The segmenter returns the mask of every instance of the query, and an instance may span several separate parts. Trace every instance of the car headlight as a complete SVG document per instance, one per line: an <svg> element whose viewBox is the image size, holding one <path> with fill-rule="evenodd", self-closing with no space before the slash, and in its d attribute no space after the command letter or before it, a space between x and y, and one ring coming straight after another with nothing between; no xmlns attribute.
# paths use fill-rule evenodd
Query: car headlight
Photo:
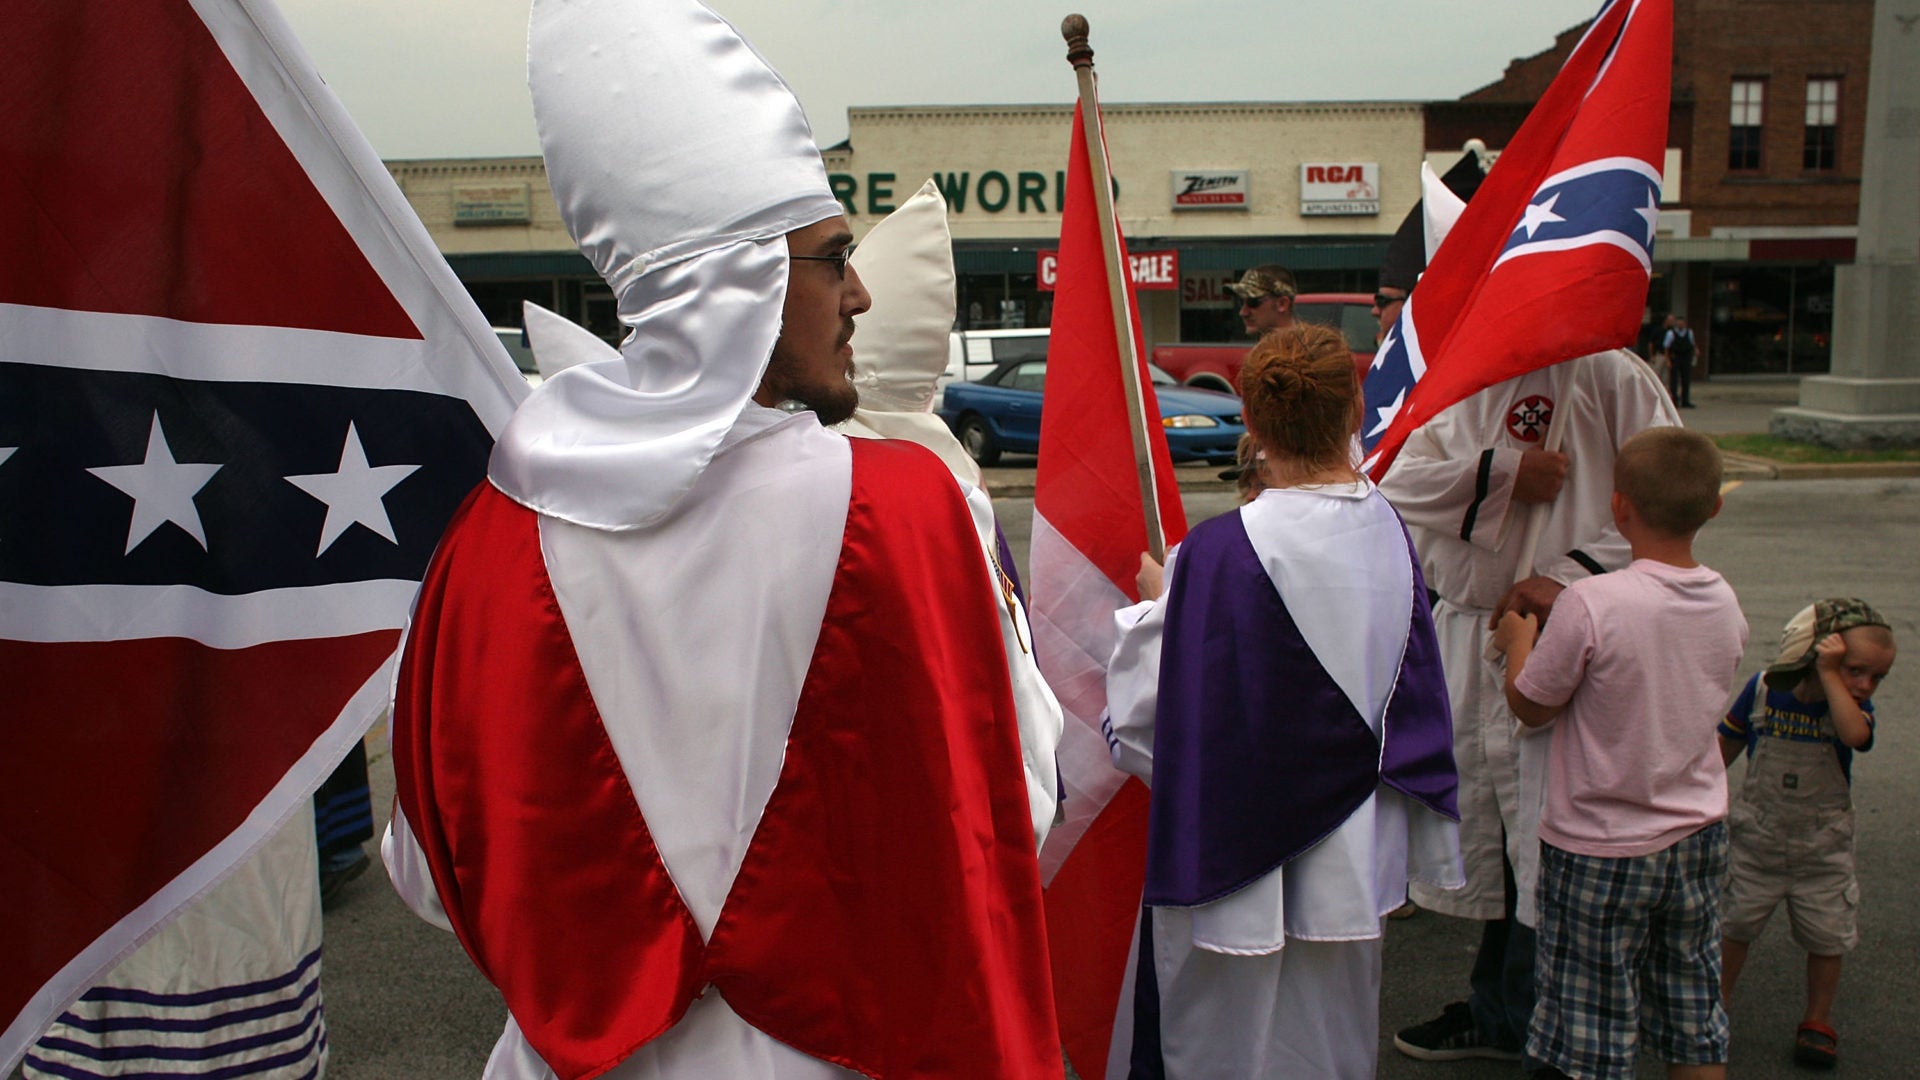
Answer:
<svg viewBox="0 0 1920 1080"><path fill-rule="evenodd" d="M1219 422L1213 417L1200 414L1184 414L1162 418L1163 428L1206 428L1219 426Z"/></svg>

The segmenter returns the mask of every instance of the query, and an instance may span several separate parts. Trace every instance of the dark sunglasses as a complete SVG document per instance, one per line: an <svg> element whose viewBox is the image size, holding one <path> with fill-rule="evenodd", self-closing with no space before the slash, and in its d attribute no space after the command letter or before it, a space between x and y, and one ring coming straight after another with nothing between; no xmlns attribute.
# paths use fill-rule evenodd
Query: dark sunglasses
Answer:
<svg viewBox="0 0 1920 1080"><path fill-rule="evenodd" d="M789 259L803 261L818 261L836 264L836 274L839 279L844 280L848 264L855 249L851 246L836 255L790 255Z"/></svg>
<svg viewBox="0 0 1920 1080"><path fill-rule="evenodd" d="M1239 302L1238 308L1243 310L1250 309L1256 309L1273 297L1270 295L1263 295L1258 297L1242 297Z"/></svg>
<svg viewBox="0 0 1920 1080"><path fill-rule="evenodd" d="M1374 306L1384 309L1392 304L1402 302L1408 298L1403 295L1397 296L1386 294L1382 292L1376 292L1373 297Z"/></svg>

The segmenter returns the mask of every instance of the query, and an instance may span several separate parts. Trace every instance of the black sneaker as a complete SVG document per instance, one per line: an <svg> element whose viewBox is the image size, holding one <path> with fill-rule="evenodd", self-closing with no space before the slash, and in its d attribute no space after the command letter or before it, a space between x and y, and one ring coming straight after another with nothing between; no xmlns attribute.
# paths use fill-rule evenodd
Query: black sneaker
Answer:
<svg viewBox="0 0 1920 1080"><path fill-rule="evenodd" d="M337 870L323 871L320 875L320 892L323 911L330 910L339 902L341 890L350 882L363 874L371 863L370 857L361 851L353 862Z"/></svg>
<svg viewBox="0 0 1920 1080"><path fill-rule="evenodd" d="M1399 1031L1393 1039L1395 1047L1405 1055L1424 1061L1447 1061L1469 1059L1483 1059L1505 1061L1519 1061L1522 1056L1518 1050L1506 1050L1484 1040L1478 1029L1469 1006L1464 1002L1455 1002L1446 1006L1438 1018Z"/></svg>

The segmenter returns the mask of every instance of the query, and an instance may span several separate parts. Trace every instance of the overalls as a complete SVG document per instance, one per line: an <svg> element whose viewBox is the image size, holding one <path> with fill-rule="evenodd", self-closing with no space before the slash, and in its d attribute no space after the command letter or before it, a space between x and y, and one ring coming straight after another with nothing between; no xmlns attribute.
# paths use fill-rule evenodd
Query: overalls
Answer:
<svg viewBox="0 0 1920 1080"><path fill-rule="evenodd" d="M1857 934L1853 912L1859 898L1854 874L1854 818L1849 785L1832 741L1800 741L1771 735L1768 716L1750 719L1755 735L1742 790L1730 810L1734 870L1727 903L1727 936L1751 942L1776 904L1785 899L1795 939L1811 953L1834 956L1850 949ZM1822 733L1833 739L1831 720L1823 720Z"/></svg>

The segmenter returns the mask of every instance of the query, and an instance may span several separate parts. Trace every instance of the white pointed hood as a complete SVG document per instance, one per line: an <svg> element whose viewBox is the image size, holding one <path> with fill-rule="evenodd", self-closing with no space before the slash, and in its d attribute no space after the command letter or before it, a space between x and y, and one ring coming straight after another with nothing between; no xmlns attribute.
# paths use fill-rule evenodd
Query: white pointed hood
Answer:
<svg viewBox="0 0 1920 1080"><path fill-rule="evenodd" d="M758 385L780 328L788 271L785 233L841 214L805 117L786 84L728 23L694 0L534 0L529 43L529 80L552 192L571 235L615 293L620 321L630 329L619 360L584 364L542 384L510 420L495 447L488 476L501 491L533 509L576 523L610 529L643 528L668 514L694 483Z"/></svg>
<svg viewBox="0 0 1920 1080"><path fill-rule="evenodd" d="M980 487L981 473L942 419L933 414L936 382L946 367L955 308L955 274L946 203L931 179L920 190L871 230L856 249L851 260L872 298L870 310L857 317L853 380L860 393L860 407L838 430L857 437L898 438L918 443L936 452L959 479Z"/></svg>
<svg viewBox="0 0 1920 1080"><path fill-rule="evenodd" d="M1422 195L1426 263L1430 264L1440 245L1464 211L1466 202L1451 190L1426 162L1421 165Z"/></svg>

